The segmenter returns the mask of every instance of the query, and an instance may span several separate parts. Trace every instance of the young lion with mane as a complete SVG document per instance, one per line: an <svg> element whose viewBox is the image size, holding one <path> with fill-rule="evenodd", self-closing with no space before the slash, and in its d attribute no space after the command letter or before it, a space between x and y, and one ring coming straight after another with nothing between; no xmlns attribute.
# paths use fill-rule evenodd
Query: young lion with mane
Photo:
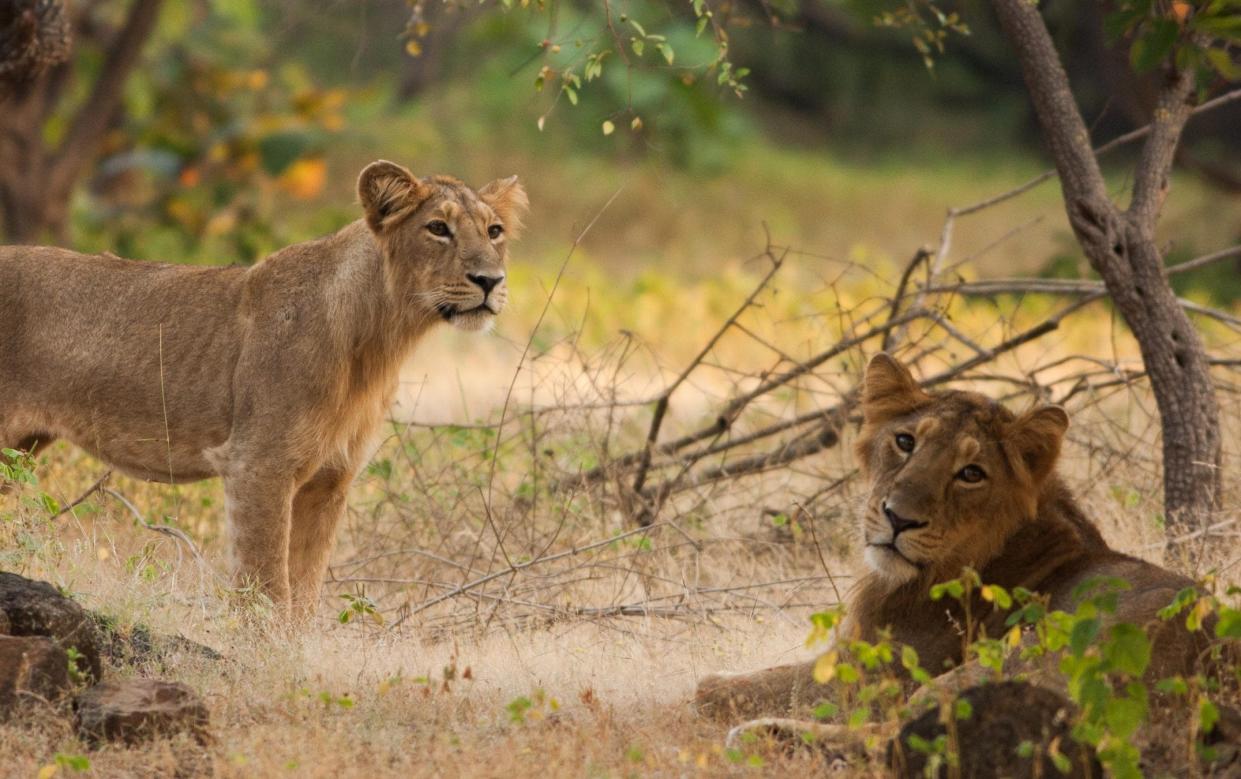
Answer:
<svg viewBox="0 0 1241 779"><path fill-rule="evenodd" d="M863 384L863 425L854 451L870 486L862 525L868 572L850 596L843 636L875 642L886 629L894 642L915 648L922 667L935 676L961 664L963 611L956 602L930 602L930 586L960 576L964 565L975 569L984 583L1023 588L1047 597L1050 610L1074 611L1081 584L1102 577L1123 579L1131 586L1119 594L1114 620L1145 626L1153 644L1147 679L1191 673L1207 639L1203 633L1189 634L1179 623L1155 618L1191 580L1110 548L1054 470L1069 417L1059 406L1042 406L1017 416L985 396L961 390L927 394L901 364L881 353L868 364ZM694 700L700 713L721 717L752 717L807 709L830 692L814 681L812 661L740 675L714 675L701 680ZM978 599L970 607L989 636L1002 635L1007 614Z"/></svg>
<svg viewBox="0 0 1241 779"><path fill-rule="evenodd" d="M399 369L424 333L441 321L472 332L489 327L506 302L506 239L516 236L527 198L516 177L492 182L475 192L451 177L419 178L395 163L380 160L363 169L357 184L364 217L330 236L284 248L252 267L196 267L137 262L46 247L0 246L0 446L33 452L57 438L67 438L112 466L140 478L173 483L222 476L238 577L262 589L281 611L307 612L315 606L348 487L371 452L372 443L396 392Z"/></svg>

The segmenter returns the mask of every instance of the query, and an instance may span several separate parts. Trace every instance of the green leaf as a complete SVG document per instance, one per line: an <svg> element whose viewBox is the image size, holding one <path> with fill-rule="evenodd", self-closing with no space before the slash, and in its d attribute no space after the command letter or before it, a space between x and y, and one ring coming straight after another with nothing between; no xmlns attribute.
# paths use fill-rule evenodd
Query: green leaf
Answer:
<svg viewBox="0 0 1241 779"><path fill-rule="evenodd" d="M1208 34L1221 39L1230 40L1241 39L1241 17L1234 13L1226 16L1207 16L1195 18L1190 26L1194 31Z"/></svg>
<svg viewBox="0 0 1241 779"><path fill-rule="evenodd" d="M46 512L53 515L59 513L60 509L60 504L55 498L46 493L40 493L39 498L39 502Z"/></svg>
<svg viewBox="0 0 1241 779"><path fill-rule="evenodd" d="M1001 608L1006 610L1012 607L1012 599L1008 592L1002 587L998 585L985 585L980 589L980 594L985 601L994 603Z"/></svg>
<svg viewBox="0 0 1241 779"><path fill-rule="evenodd" d="M1241 65L1234 61L1230 52L1220 49L1209 49L1205 51L1206 59L1218 74L1229 81L1241 80Z"/></svg>
<svg viewBox="0 0 1241 779"><path fill-rule="evenodd" d="M1131 66L1139 73L1150 70L1163 61L1173 48L1180 30L1179 25L1172 19L1160 19L1152 24L1151 29L1135 41L1130 52Z"/></svg>
<svg viewBox="0 0 1241 779"><path fill-rule="evenodd" d="M1080 657L1093 642L1100 630L1100 621L1096 618L1089 618L1077 622L1071 630L1069 638L1069 648L1073 655Z"/></svg>
<svg viewBox="0 0 1241 779"><path fill-rule="evenodd" d="M1241 638L1241 609L1236 609L1228 607L1222 607L1220 611L1219 618L1215 628L1215 633L1218 638Z"/></svg>
<svg viewBox="0 0 1241 779"><path fill-rule="evenodd" d="M90 770L91 766L91 762L88 757L74 754L57 753L54 758L56 766L68 768L76 772L84 772Z"/></svg>
<svg viewBox="0 0 1241 779"><path fill-rule="evenodd" d="M1072 768L1072 764L1069 758L1061 752L1056 751L1049 754L1055 768L1062 774L1069 774Z"/></svg>
<svg viewBox="0 0 1241 779"><path fill-rule="evenodd" d="M1188 693L1189 688L1185 679L1179 676L1161 679L1156 685L1156 689L1161 693L1168 694L1184 695Z"/></svg>
<svg viewBox="0 0 1241 779"><path fill-rule="evenodd" d="M958 600L964 595L964 587L960 580L951 580L940 584L932 585L930 592L930 596L932 600L940 600L946 595Z"/></svg>
<svg viewBox="0 0 1241 779"><path fill-rule="evenodd" d="M1130 31L1145 14L1144 8L1128 8L1107 15L1104 20L1103 27L1108 42L1114 44L1126 33Z"/></svg>
<svg viewBox="0 0 1241 779"><path fill-rule="evenodd" d="M1195 602L1198 594L1195 587L1190 586L1179 591L1172 602L1172 603L1156 612L1160 619L1166 620L1178 614L1191 604Z"/></svg>
<svg viewBox="0 0 1241 779"><path fill-rule="evenodd" d="M903 645L901 651L901 660L903 668L911 670L920 667L920 659L915 649L911 646L907 645Z"/></svg>
<svg viewBox="0 0 1241 779"><path fill-rule="evenodd" d="M632 38L631 44L634 54L640 57L643 55L645 43L641 38Z"/></svg>
<svg viewBox="0 0 1241 779"><path fill-rule="evenodd" d="M1134 677L1140 677L1145 671L1150 661L1151 653L1150 641L1141 629L1127 622L1112 626L1110 640L1103 646L1103 656L1111 665L1114 670L1129 674Z"/></svg>
<svg viewBox="0 0 1241 779"><path fill-rule="evenodd" d="M307 151L310 144L306 134L298 131L285 131L273 133L259 140L258 145L261 167L270 175L279 175Z"/></svg>
<svg viewBox="0 0 1241 779"><path fill-rule="evenodd" d="M675 54L671 47L664 43L656 43L656 50L661 54L662 54L668 65L673 65Z"/></svg>
<svg viewBox="0 0 1241 779"><path fill-rule="evenodd" d="M1105 720L1109 729L1114 736L1122 739L1126 739L1138 730L1145 720L1147 715L1146 701L1129 698L1114 698L1108 701L1105 713Z"/></svg>
<svg viewBox="0 0 1241 779"><path fill-rule="evenodd" d="M954 715L956 720L966 720L971 718L973 713L973 708L969 701L963 698L959 698L954 705Z"/></svg>
<svg viewBox="0 0 1241 779"><path fill-rule="evenodd" d="M1205 734L1211 732L1214 728L1219 719L1219 713L1218 709L1210 699L1203 697L1200 702L1199 709L1200 731Z"/></svg>

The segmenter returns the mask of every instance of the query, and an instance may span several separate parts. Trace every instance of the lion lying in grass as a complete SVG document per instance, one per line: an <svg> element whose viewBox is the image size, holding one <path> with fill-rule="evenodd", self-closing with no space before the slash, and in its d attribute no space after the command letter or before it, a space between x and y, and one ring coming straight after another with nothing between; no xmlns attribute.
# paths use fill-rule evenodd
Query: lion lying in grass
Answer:
<svg viewBox="0 0 1241 779"><path fill-rule="evenodd" d="M517 233L527 197L515 177L490 183L476 192L450 177L417 178L400 165L380 160L362 170L357 188L365 216L330 236L285 248L252 267L191 267L138 262L42 247L0 247L0 445L30 452L65 437L114 467L141 478L172 483L223 477L237 575L265 592L281 610L314 608L348 489L367 457L397 388L398 371L424 333L443 320L468 331L487 328L506 303L506 240Z"/></svg>
<svg viewBox="0 0 1241 779"><path fill-rule="evenodd" d="M876 642L887 629L894 643L914 648L924 669L934 676L962 664L964 614L960 603L929 600L931 585L958 577L966 565L977 571L982 582L1012 590L1018 587L1046 596L1049 610L1074 611L1082 583L1107 576L1125 580L1131 587L1119 594L1113 620L1147 627L1152 649L1146 677L1149 681L1191 672L1208 639L1203 633L1189 633L1176 621L1161 621L1155 615L1193 582L1180 575L1110 549L1054 470L1069 417L1060 407L1044 406L1017 416L980 394L958 391L927 394L905 368L882 353L869 362L863 385L863 425L855 452L871 487L862 524L869 570L851 595L842 637ZM698 686L694 703L701 713L722 718L745 718L802 711L830 695L830 688L815 682L813 661L744 674L708 676ZM1004 634L1007 613L975 597L972 615L991 638Z"/></svg>

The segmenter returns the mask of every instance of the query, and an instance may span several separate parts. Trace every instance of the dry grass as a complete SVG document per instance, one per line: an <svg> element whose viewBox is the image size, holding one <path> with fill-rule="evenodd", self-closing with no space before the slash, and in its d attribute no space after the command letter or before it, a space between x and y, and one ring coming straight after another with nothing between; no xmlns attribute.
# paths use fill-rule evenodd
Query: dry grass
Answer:
<svg viewBox="0 0 1241 779"><path fill-rule="evenodd" d="M500 447L496 478L487 477L495 445L486 431L396 426L376 457L377 465L356 486L324 607L310 630L294 636L255 627L248 608L229 601L216 576L223 556L217 484L171 489L115 478L112 484L151 517L174 516L200 540L211 567L202 568L177 541L139 527L121 504L93 496L77 514L49 521L33 487L5 500L1 567L61 584L91 608L211 645L227 658L214 662L181 653L154 667L111 669L114 674L151 673L188 682L205 696L212 710L214 742L205 754L175 739L143 749L89 751L59 718L48 716L0 727L3 776L32 776L62 755L89 755L92 776L162 776L209 767L219 776L460 776L782 775L827 769L814 754L784 755L761 746L725 751L720 726L696 719L686 704L696 678L707 671L748 669L806 657L807 614L836 600L828 571L846 588L851 556L850 489L829 501L795 531L762 515L762 503L797 494L849 464L842 447L796 467L700 495L708 504L679 506L649 531L575 555L576 550L632 528L619 508L578 493L563 498L545 492L536 510L518 500L524 438ZM1150 439L1145 396L1139 390L1080 409L1066 465L1092 514L1116 546L1157 560L1161 552L1157 488L1149 452L1119 451L1118 441ZM102 466L61 444L39 469L42 488L66 501L94 481ZM548 424L544 445L571 454L591 451L580 426ZM520 569L424 612L410 609L460 584L509 567ZM385 617L382 625L363 612L344 625L336 619L347 603L336 595L364 593ZM629 604L649 610L647 616L595 616L582 610ZM1235 542L1221 558L1228 579L1241 579ZM1235 496L1221 520L1241 518ZM523 562L552 554L565 557L523 568ZM1230 398L1227 419L1235 430L1238 408ZM1241 494L1241 479L1229 476L1230 496ZM591 415L577 412L570 418L589 428Z"/></svg>

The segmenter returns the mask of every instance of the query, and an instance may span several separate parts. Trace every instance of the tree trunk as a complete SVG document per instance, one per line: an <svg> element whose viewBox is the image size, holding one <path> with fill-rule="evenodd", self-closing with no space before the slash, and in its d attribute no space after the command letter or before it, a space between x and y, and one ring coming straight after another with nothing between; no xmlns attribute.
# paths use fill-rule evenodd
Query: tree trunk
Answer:
<svg viewBox="0 0 1241 779"><path fill-rule="evenodd" d="M1168 185L1175 148L1191 109L1192 73L1171 73L1161 90L1152 129L1136 168L1132 203L1124 212L1110 200L1101 171L1091 149L1089 133L1074 100L1061 62L1036 5L1026 0L992 0L1002 28L1016 52L1039 122L1058 171L1069 221L1082 248L1138 342L1159 411L1162 426L1165 512L1169 537L1203 526L1208 515L1219 508L1222 495L1219 408L1203 343L1164 276L1164 261L1153 236Z"/></svg>
<svg viewBox="0 0 1241 779"><path fill-rule="evenodd" d="M156 24L164 0L132 0L122 24L103 45L105 53L97 75L79 109L67 122L63 140L53 148L44 138L44 126L57 109L72 74L71 64L63 63L42 71L24 71L0 96L0 205L5 241L31 244L49 237L61 244L68 238L69 203L75 186L97 153L102 140L120 110L124 86ZM25 4L49 11L63 5L52 0L26 0ZM7 61L0 53L0 63Z"/></svg>

